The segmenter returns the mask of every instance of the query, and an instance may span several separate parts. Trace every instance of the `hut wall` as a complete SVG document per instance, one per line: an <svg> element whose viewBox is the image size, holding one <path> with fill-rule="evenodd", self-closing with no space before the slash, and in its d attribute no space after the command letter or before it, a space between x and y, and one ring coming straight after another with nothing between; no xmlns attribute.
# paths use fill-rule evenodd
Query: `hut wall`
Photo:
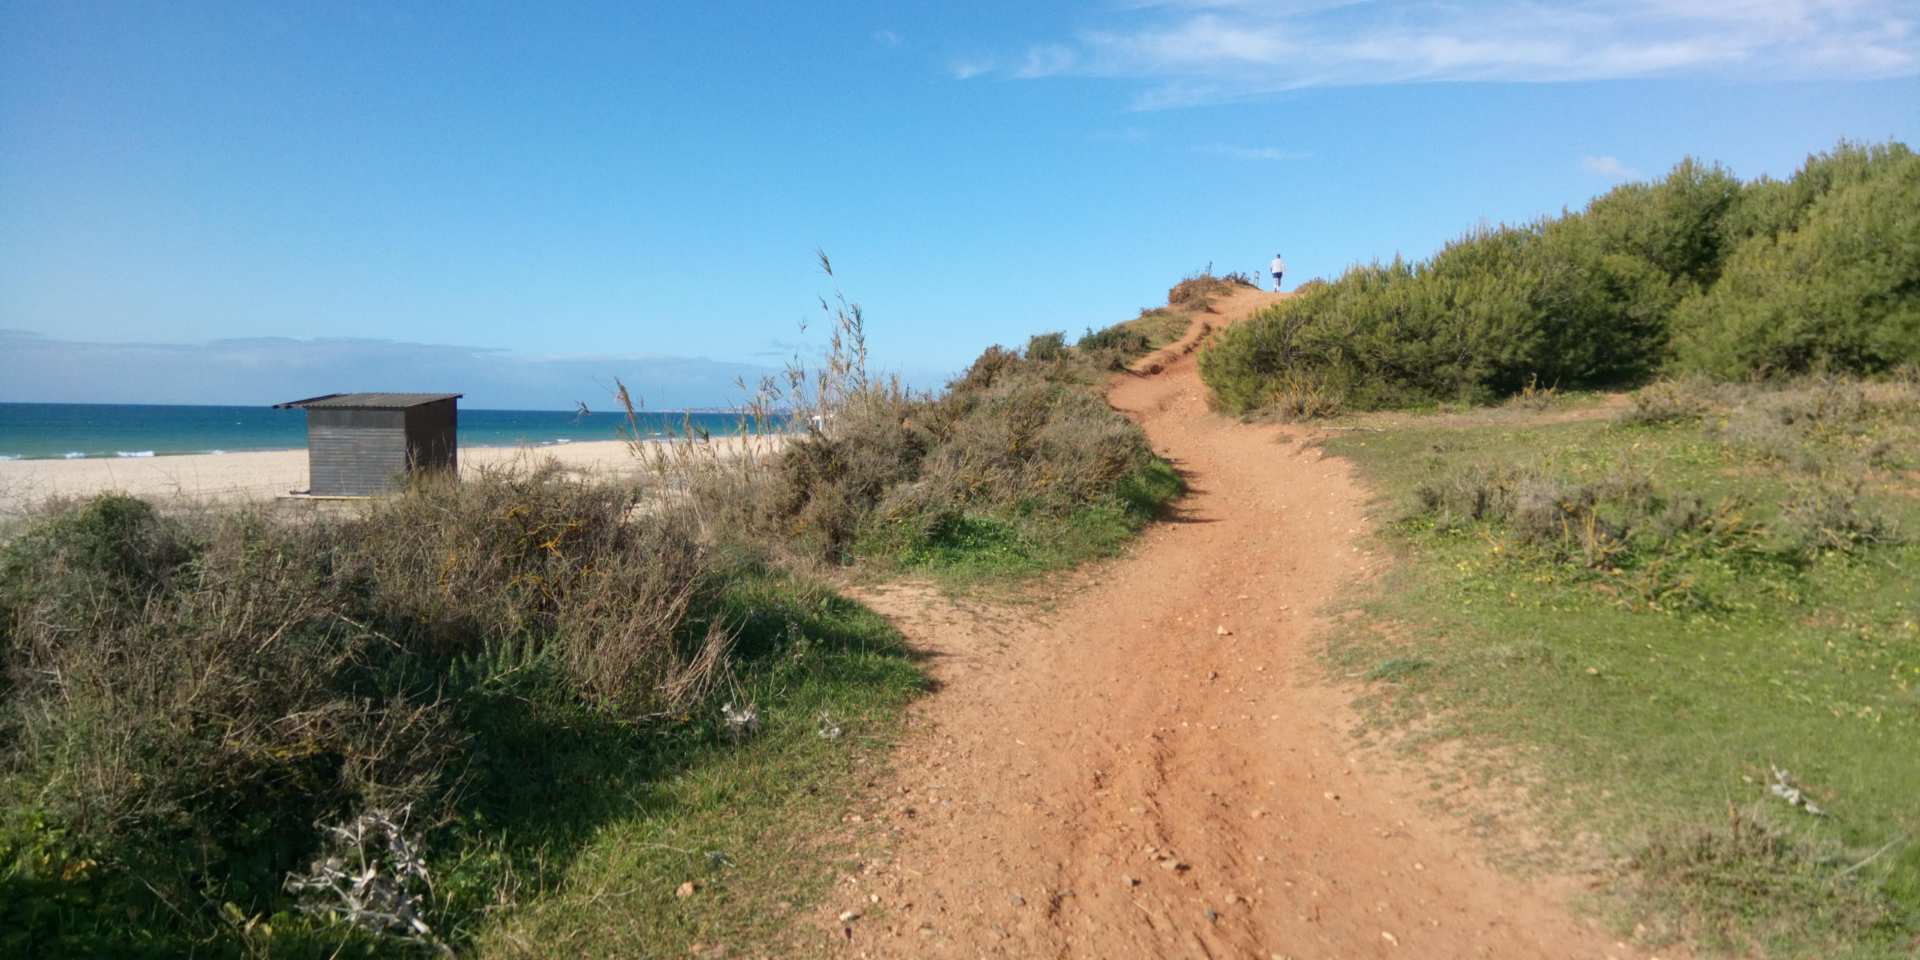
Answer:
<svg viewBox="0 0 1920 960"><path fill-rule="evenodd" d="M382 493L391 490L408 469L407 410L333 409L309 408L309 493L319 496L362 496Z"/></svg>
<svg viewBox="0 0 1920 960"><path fill-rule="evenodd" d="M457 406L452 400L406 408L405 412L408 455L413 468L419 470L457 470Z"/></svg>

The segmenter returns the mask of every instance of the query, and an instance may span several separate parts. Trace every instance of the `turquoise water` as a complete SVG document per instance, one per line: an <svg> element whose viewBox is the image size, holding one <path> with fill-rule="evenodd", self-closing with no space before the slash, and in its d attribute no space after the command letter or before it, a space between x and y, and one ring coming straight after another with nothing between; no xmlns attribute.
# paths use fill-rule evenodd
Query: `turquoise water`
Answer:
<svg viewBox="0 0 1920 960"><path fill-rule="evenodd" d="M306 413L298 410L276 410L269 407L0 403L0 460L155 456L304 448L306 444ZM464 446L500 446L543 445L624 439L628 434L625 414L461 409L458 413L459 442ZM684 423L717 436L738 432L740 419L733 413L642 413L637 424L641 437L656 437L681 432Z"/></svg>

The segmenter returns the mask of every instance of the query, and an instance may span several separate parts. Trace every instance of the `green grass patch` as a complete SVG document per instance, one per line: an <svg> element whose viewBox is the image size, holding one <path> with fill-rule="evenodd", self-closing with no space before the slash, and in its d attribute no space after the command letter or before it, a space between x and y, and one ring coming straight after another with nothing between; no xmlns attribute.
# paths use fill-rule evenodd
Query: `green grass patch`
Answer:
<svg viewBox="0 0 1920 960"><path fill-rule="evenodd" d="M499 776L518 788L493 793L501 809L473 822L458 865L448 876L467 937L481 956L685 956L696 944L724 944L732 951L784 956L799 946L795 922L831 888L838 850L854 840L837 837L840 816L896 734L902 707L924 684L890 625L863 607L786 577L767 573L737 582L727 592L727 615L746 625L739 643L745 655L733 699L756 706L762 729L742 744L731 743L712 717L697 718L672 734L594 731L591 717L490 759ZM490 911L501 890L512 890L521 906ZM689 881L695 885L690 897L675 892Z"/></svg>
<svg viewBox="0 0 1920 960"><path fill-rule="evenodd" d="M1083 562L1113 556L1185 490L1184 482L1170 463L1156 457L1119 480L1112 496L1063 514L1043 509L1014 507L1000 512L964 512L942 517L917 537L881 529L861 542L856 549L862 560L883 570L931 576L949 587L1002 586L1039 573L1069 568Z"/></svg>
<svg viewBox="0 0 1920 960"><path fill-rule="evenodd" d="M1543 781L1544 815L1568 837L1593 830L1625 865L1609 892L1609 911L1653 940L1684 937L1730 953L1802 957L1909 957L1920 939L1920 592L1920 507L1914 465L1891 452L1920 442L1920 407L1909 388L1828 384L1780 392L1731 391L1624 416L1619 423L1410 425L1332 440L1331 451L1356 460L1394 518L1381 534L1404 558L1394 574L1360 601L1368 617L1337 640L1331 656L1374 684L1367 698L1377 722L1438 728L1465 739L1492 775L1516 761ZM1772 794L1776 767L1826 814L1816 817Z"/></svg>

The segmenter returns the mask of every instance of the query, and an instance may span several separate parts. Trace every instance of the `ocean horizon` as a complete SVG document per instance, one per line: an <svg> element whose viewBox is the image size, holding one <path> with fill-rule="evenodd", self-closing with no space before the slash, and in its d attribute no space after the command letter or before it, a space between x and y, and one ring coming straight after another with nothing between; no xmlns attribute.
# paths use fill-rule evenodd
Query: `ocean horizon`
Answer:
<svg viewBox="0 0 1920 960"><path fill-rule="evenodd" d="M302 410L278 410L268 406L48 403L0 403L0 460L131 458L303 449L307 446L307 416ZM625 413L461 408L458 412L458 437L462 447L541 446L628 439L629 427ZM733 412L684 410L640 412L633 427L641 439L677 436L689 427L717 436L739 432L742 416Z"/></svg>

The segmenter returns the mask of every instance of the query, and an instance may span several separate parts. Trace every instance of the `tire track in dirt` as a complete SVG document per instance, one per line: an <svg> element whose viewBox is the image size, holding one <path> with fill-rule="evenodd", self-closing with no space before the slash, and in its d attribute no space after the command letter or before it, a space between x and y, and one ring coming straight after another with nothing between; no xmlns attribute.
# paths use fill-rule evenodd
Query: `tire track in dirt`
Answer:
<svg viewBox="0 0 1920 960"><path fill-rule="evenodd" d="M900 829L892 858L845 878L822 919L842 954L866 957L1633 957L1565 909L1566 883L1521 882L1487 866L1461 824L1421 807L1425 788L1353 742L1348 692L1329 684L1313 658L1321 607L1375 562L1359 550L1365 497L1344 461L1325 457L1299 429L1238 424L1207 411L1191 348L1160 352L1109 389L1110 402L1143 425L1156 448L1186 473L1191 493L1125 557L1064 578L1059 605L1049 613L954 601L913 583L871 588L860 598L892 619L928 660L939 689L913 709L911 730L877 796L880 815ZM1214 326L1242 318L1275 296L1246 289L1219 303ZM845 923L834 919L849 907L865 913Z"/></svg>

